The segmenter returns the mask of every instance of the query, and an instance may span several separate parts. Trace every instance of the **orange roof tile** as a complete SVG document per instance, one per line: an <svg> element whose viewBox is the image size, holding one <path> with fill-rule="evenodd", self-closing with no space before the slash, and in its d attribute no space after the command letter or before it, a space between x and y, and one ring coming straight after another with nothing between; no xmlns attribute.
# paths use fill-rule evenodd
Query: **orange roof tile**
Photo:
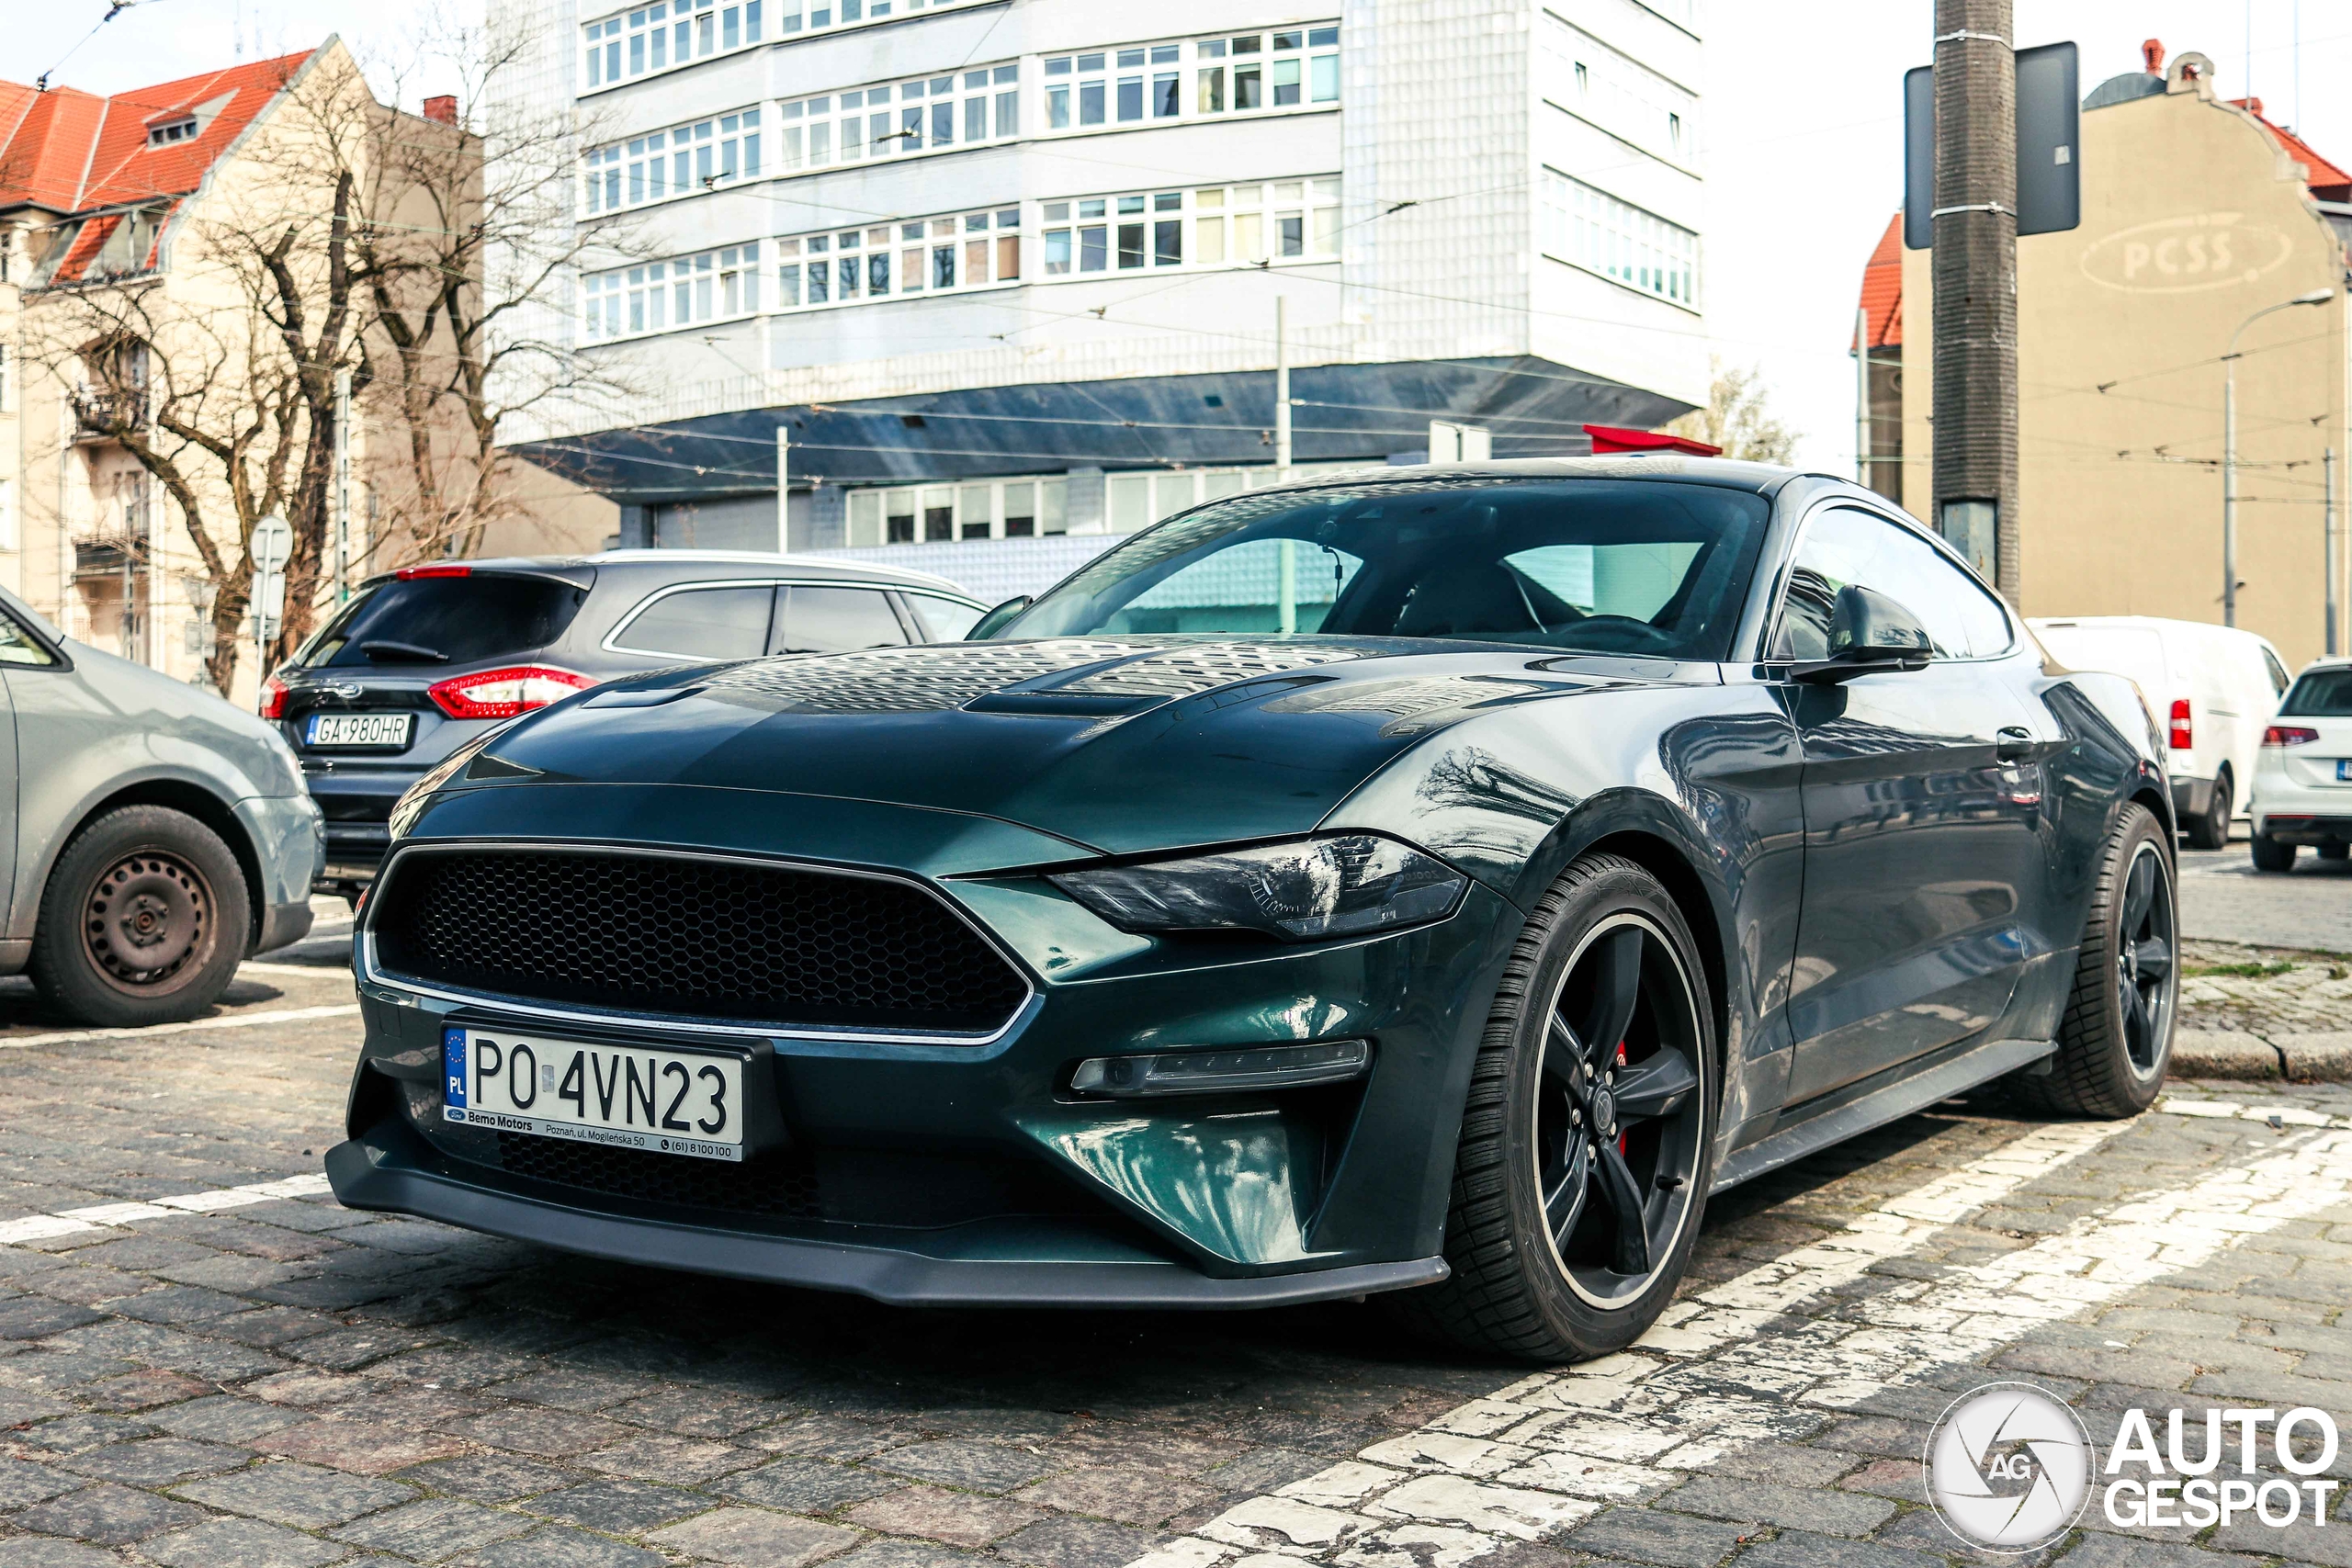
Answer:
<svg viewBox="0 0 2352 1568"><path fill-rule="evenodd" d="M2231 100L2233 106L2247 110L2268 130L2293 160L2306 166L2306 184L2318 199L2339 201L2352 200L2352 174L2322 155L2292 131L2274 124L2263 115L2260 98Z"/></svg>
<svg viewBox="0 0 2352 1568"><path fill-rule="evenodd" d="M18 84L0 82L0 207L34 204L68 213L196 191L211 165L257 117L314 52L306 51L102 97L66 87L41 93ZM150 125L201 110L208 115L195 138L157 146L148 143Z"/></svg>
<svg viewBox="0 0 2352 1568"><path fill-rule="evenodd" d="M1902 243L1903 214L1897 210L1865 265L1860 299L1871 348L1899 346L1903 341L1902 281Z"/></svg>

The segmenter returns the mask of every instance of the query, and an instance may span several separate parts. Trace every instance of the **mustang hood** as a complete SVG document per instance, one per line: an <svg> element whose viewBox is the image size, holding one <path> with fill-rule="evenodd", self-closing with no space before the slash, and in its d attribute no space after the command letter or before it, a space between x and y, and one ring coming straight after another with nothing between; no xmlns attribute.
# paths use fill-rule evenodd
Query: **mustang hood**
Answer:
<svg viewBox="0 0 2352 1568"><path fill-rule="evenodd" d="M970 643L785 658L668 674L601 689L534 716L498 739L451 787L586 784L684 785L879 802L997 818L1069 840L1074 852L1123 852L1308 831L1347 795L1421 737L1482 710L1667 674L1674 667L1645 660L1592 660L1521 649L1414 639L1124 637Z"/></svg>

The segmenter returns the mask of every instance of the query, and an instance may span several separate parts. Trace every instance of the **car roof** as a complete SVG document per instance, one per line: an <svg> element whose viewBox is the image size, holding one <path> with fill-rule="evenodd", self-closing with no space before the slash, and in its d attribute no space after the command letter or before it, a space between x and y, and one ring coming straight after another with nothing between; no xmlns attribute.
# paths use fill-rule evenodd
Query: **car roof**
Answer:
<svg viewBox="0 0 2352 1568"><path fill-rule="evenodd" d="M978 604L966 589L936 574L870 560L770 552L705 549L628 548L578 555L467 558L447 562L484 572L551 573L615 567L661 569L684 581L693 581L696 568L755 568L759 575L788 575L798 572L939 592L970 603Z"/></svg>
<svg viewBox="0 0 2352 1568"><path fill-rule="evenodd" d="M1806 471L1770 464L1663 452L1601 456L1501 459L1476 463L1395 465L1326 472L1248 492L1255 497L1274 490L1306 490L1374 482L1409 483L1469 479L1634 479L1706 483L1770 494Z"/></svg>
<svg viewBox="0 0 2352 1568"><path fill-rule="evenodd" d="M2052 627L2078 627L2089 629L2140 629L2159 633L2176 630L2191 635L2220 634L2230 637L2243 637L2269 647L2268 639L2244 627L2234 627L2178 618L2132 615L2030 616L2028 623L2038 629Z"/></svg>

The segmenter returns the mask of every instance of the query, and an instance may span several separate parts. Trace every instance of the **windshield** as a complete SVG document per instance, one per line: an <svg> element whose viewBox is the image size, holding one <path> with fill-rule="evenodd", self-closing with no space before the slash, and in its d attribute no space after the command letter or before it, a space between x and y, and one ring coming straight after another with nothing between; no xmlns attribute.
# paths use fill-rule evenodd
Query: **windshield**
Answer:
<svg viewBox="0 0 2352 1568"><path fill-rule="evenodd" d="M299 652L294 662L300 666L434 665L479 662L541 649L560 639L585 600L588 592L567 581L527 575L477 573L461 577L434 577L386 581L363 590Z"/></svg>
<svg viewBox="0 0 2352 1568"><path fill-rule="evenodd" d="M1236 498L1170 521L1116 547L1043 598L996 635L1012 637L1155 633L1283 633L1448 638L1702 660L1724 659L1761 544L1770 503L1757 494L1695 483L1584 479L1529 480L1493 479L1368 484Z"/></svg>
<svg viewBox="0 0 2352 1568"><path fill-rule="evenodd" d="M2279 710L2279 716L2352 716L2352 669L2340 668L2305 672L2295 683Z"/></svg>

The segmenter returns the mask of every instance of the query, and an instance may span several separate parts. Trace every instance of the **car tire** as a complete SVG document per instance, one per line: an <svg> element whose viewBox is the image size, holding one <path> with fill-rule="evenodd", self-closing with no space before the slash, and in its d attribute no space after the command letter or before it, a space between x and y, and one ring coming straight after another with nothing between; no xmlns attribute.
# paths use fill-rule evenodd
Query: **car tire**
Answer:
<svg viewBox="0 0 2352 1568"><path fill-rule="evenodd" d="M2191 818L2186 826L2186 835L2192 848L2210 851L2226 848L2234 807L2233 781L2226 769L2216 777L2211 795L2208 810L2199 817Z"/></svg>
<svg viewBox="0 0 2352 1568"><path fill-rule="evenodd" d="M110 811L80 831L59 856L44 891L28 969L38 988L56 1008L78 1021L111 1028L186 1021L201 1013L220 997L243 955L250 927L249 892L236 859L219 835L193 817L166 807L141 805Z"/></svg>
<svg viewBox="0 0 2352 1568"><path fill-rule="evenodd" d="M1702 1223L1721 1078L1713 1007L1698 948L1674 901L1649 871L1622 856L1597 853L1574 863L1535 905L1509 962L1472 1070L1444 1237L1451 1277L1441 1284L1382 1298L1410 1327L1468 1349L1556 1365L1620 1350L1646 1329L1673 1297Z"/></svg>
<svg viewBox="0 0 2352 1568"><path fill-rule="evenodd" d="M2251 840L2251 854L2254 866L2257 871L2278 873L2292 871L2299 847L2292 843L2282 842L2257 831Z"/></svg>
<svg viewBox="0 0 2352 1568"><path fill-rule="evenodd" d="M2044 1072L2027 1071L2012 1077L2025 1100L2046 1111L2098 1118L2129 1118L2148 1109L2162 1088L2172 1045L2179 984L2178 905L2174 863L2158 819L2138 804L2126 804L2103 850L2056 1051Z"/></svg>

